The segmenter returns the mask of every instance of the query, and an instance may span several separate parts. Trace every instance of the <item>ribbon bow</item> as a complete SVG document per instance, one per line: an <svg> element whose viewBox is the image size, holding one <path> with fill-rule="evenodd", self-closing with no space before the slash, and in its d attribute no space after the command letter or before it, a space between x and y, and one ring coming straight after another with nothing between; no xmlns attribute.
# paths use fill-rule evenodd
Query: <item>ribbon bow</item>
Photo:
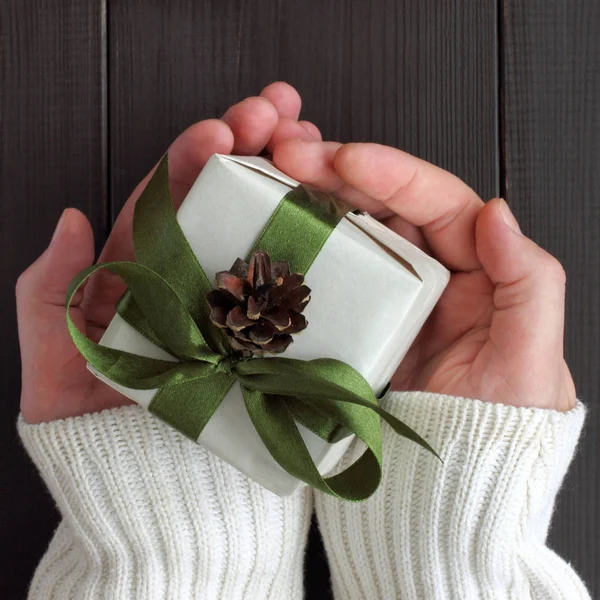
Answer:
<svg viewBox="0 0 600 600"><path fill-rule="evenodd" d="M237 359L224 334L210 322L206 296L212 286L179 227L170 196L166 154L136 204L133 223L133 238L136 262L112 262L96 264L79 273L70 284L67 294L67 326L74 343L86 360L105 376L118 384L135 389L158 389L149 406L151 412L195 441L233 384L239 383L250 418L271 455L291 475L324 492L347 500L360 501L370 496L379 486L382 468L381 417L400 435L416 442L434 454L433 449L412 429L379 407L373 390L361 374L345 363L333 359L299 360L280 357ZM292 272L306 272L340 219L351 209L333 197L315 193L300 186L286 195L280 203L254 246L267 250L274 260L288 260ZM122 278L128 286L128 292L117 306L118 313L148 339L171 354L178 362L154 359L96 344L79 331L71 319L68 310L75 293L92 274L104 268ZM351 433L360 438L368 448L359 459L339 474L325 479L320 475L295 423L300 422L329 443Z"/></svg>

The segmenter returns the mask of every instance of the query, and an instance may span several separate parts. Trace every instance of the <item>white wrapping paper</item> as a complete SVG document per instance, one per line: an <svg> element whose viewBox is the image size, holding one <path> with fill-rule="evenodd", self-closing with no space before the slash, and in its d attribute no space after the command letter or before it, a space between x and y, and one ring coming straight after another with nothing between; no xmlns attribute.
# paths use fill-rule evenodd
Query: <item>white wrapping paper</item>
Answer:
<svg viewBox="0 0 600 600"><path fill-rule="evenodd" d="M305 310L309 325L281 356L300 359L333 358L346 362L359 371L378 393L384 389L448 282L449 273L442 265L367 215L348 214L337 226L306 275L306 283L312 290L311 301ZM214 155L208 162L177 213L178 222L210 280L216 272L229 269L237 257L245 258L282 197L298 183L261 158ZM256 432L246 411L238 384L231 389L197 441L274 493L284 496L305 485L284 471L270 455ZM103 345L154 358L174 359L151 343L116 314L101 340ZM331 446L299 424L299 429L320 472L324 475L333 468L351 442L351 436ZM88 366L102 380L142 406L148 406L156 390L134 390L115 384Z"/></svg>

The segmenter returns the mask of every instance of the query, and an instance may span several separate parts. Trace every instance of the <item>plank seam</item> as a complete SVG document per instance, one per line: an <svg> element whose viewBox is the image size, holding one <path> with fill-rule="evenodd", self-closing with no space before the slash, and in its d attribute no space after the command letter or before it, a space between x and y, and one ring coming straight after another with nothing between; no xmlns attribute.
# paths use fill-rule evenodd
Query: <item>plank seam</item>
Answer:
<svg viewBox="0 0 600 600"><path fill-rule="evenodd" d="M504 24L505 14L505 0L497 0L497 92L498 96L497 101L497 107L498 111L497 120L498 160L498 176L497 189L500 197L506 198L508 189L506 178L507 177L506 150L505 94L505 28Z"/></svg>

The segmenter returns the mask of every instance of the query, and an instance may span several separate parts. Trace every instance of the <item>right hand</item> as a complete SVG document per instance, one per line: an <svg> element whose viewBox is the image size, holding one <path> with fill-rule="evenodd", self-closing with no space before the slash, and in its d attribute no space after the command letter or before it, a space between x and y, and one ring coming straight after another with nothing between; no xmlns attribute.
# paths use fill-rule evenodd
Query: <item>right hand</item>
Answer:
<svg viewBox="0 0 600 600"><path fill-rule="evenodd" d="M20 277L17 283L17 312L22 364L21 412L26 423L37 423L80 415L130 403L125 397L97 379L86 367L86 362L72 342L65 324L65 298L67 287L76 274L94 262L93 232L87 218L79 211L71 208L64 211L48 248ZM289 85L279 82L267 86L258 97L251 97L231 107L220 120L212 119L196 123L180 135L169 149L170 184L174 205L179 206L209 157L214 153L248 155L254 155L286 139L320 140L319 130L311 123L298 121L301 103L298 93ZM115 305L125 290L125 284L116 276L106 271L100 271L93 276L83 290L78 292L72 304L71 315L77 327L95 341L99 340L115 313ZM137 186L120 212L98 262L133 260L131 229L134 205L151 176L152 171Z"/></svg>
<svg viewBox="0 0 600 600"><path fill-rule="evenodd" d="M565 274L559 262L522 233L506 202L497 198L485 204L466 184L450 173L397 149L376 144L352 144L299 140L285 140L276 145L273 156L276 166L296 179L333 193L374 216L446 265L452 272L450 282L437 306L392 380L392 389L425 391L520 406L566 410L574 407L576 400L574 382L563 358Z"/></svg>

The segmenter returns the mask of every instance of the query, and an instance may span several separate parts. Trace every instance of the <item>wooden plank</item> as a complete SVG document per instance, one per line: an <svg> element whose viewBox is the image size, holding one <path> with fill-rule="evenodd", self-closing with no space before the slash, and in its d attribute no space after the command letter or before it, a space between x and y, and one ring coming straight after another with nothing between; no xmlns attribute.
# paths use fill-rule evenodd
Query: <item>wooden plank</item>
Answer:
<svg viewBox="0 0 600 600"><path fill-rule="evenodd" d="M343 0L307 0L300 2L217 0L201 2L174 0L166 4L144 0L119 0L111 3L109 14L110 132L111 148L110 181L113 218L138 180L146 173L177 133L198 119L220 116L230 104L245 96L257 94L264 85L281 78L297 86L304 98L304 117L315 121L322 129L326 139L378 141L408 150L460 175L486 199L498 193L497 8L494 0L375 0L351 3ZM317 531L312 529L307 562L307 597L322 597L329 588L326 564Z"/></svg>
<svg viewBox="0 0 600 600"><path fill-rule="evenodd" d="M15 430L19 402L20 372L14 305L14 284L19 273L40 254L48 242L62 209L68 206L78 207L89 215L101 244L107 221L104 167L101 60L103 11L102 1L70 0L41 3L35 0L4 0L0 4L0 159L0 260L2 264L2 288L0 320L2 334L2 358L0 365L3 394L0 422L0 524L1 555L0 598L23 598L34 568L47 545L57 519L51 500L33 467L19 444Z"/></svg>
<svg viewBox="0 0 600 600"><path fill-rule="evenodd" d="M309 0L302 2L215 0L200 2L177 0L162 4L143 0L119 0L110 4L110 82L111 196L115 215L137 181L142 177L177 133L198 119L220 116L231 103L247 95L257 94L264 85L281 78L297 86L305 100L304 116L317 122L328 139L380 141L406 149L457 173L486 198L498 193L496 4L494 0L426 0L378 0L351 3L341 0Z"/></svg>
<svg viewBox="0 0 600 600"><path fill-rule="evenodd" d="M600 219L598 156L600 152L600 5L592 0L579 2L536 0L504 2L504 101L506 193L523 225L524 231L561 260L568 274L566 352L581 397L586 402L590 412L582 445L560 497L550 542L581 574L596 598L600 592L600 574L597 560L600 555L600 517L596 508L600 502L600 480L597 476L597 460L600 450L600 425L599 414L600 370L597 365L600 354L600 238L598 234Z"/></svg>

